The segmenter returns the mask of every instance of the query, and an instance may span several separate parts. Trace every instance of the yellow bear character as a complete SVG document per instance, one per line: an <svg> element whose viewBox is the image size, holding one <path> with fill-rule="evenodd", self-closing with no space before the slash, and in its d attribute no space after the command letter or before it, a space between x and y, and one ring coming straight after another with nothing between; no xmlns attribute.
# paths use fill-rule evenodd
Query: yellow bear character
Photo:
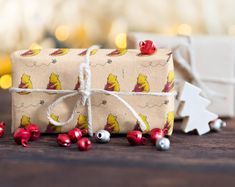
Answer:
<svg viewBox="0 0 235 187"><path fill-rule="evenodd" d="M48 133L61 133L61 126L56 126L52 124L51 125L50 121L45 132ZM59 122L59 116L57 116L53 114L49 115L51 116L51 118L57 122Z"/></svg>
<svg viewBox="0 0 235 187"><path fill-rule="evenodd" d="M82 114L80 114L77 119L77 123L76 127L82 130L88 129L88 125L87 116L86 116Z"/></svg>
<svg viewBox="0 0 235 187"><path fill-rule="evenodd" d="M47 89L57 90L61 90L61 83L59 79L59 75L54 73L51 73L50 77L49 78L49 82L47 86Z"/></svg>
<svg viewBox="0 0 235 187"><path fill-rule="evenodd" d="M163 92L168 92L172 91L172 90L174 87L174 71L170 71L168 74L167 78L167 82L164 87L162 91Z"/></svg>
<svg viewBox="0 0 235 187"><path fill-rule="evenodd" d="M20 123L20 128L23 128L28 126L31 122L30 121L30 117L29 117L25 115L24 114L21 118Z"/></svg>
<svg viewBox="0 0 235 187"><path fill-rule="evenodd" d="M142 74L139 74L137 80L137 82L133 91L136 92L148 92L150 91L150 87L148 82L147 80L147 76Z"/></svg>
<svg viewBox="0 0 235 187"><path fill-rule="evenodd" d="M113 74L109 74L107 80L107 82L104 89L108 91L116 91L116 92L120 91L120 87L119 83L117 79L117 76Z"/></svg>
<svg viewBox="0 0 235 187"><path fill-rule="evenodd" d="M150 131L150 127L148 121L147 120L147 116L143 115L144 114L139 114L139 115L145 124L146 128L144 132L145 133L149 132ZM138 130L141 131L140 125L139 124L137 120L135 127L134 126L134 130Z"/></svg>
<svg viewBox="0 0 235 187"><path fill-rule="evenodd" d="M118 124L117 117L111 114L109 114L107 118L107 122L104 129L110 132L111 133L119 133L120 131L119 122Z"/></svg>
<svg viewBox="0 0 235 187"><path fill-rule="evenodd" d="M174 121L174 112L168 112L167 115L167 120L164 126L164 129L163 129L167 135L171 135L173 131Z"/></svg>
<svg viewBox="0 0 235 187"><path fill-rule="evenodd" d="M33 87L33 85L30 79L30 76L24 73L21 77L21 82L18 87L24 89L32 89ZM19 94L27 94L30 92L19 92Z"/></svg>

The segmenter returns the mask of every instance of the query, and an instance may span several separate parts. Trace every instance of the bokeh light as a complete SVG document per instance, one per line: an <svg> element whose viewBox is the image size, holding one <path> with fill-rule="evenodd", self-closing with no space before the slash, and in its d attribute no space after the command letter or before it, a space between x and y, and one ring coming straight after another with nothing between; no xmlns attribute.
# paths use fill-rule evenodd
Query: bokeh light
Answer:
<svg viewBox="0 0 235 187"><path fill-rule="evenodd" d="M121 49L125 49L127 46L127 34L125 33L120 33L116 35L115 39L115 43L117 47L117 48Z"/></svg>
<svg viewBox="0 0 235 187"><path fill-rule="evenodd" d="M42 49L42 46L37 43L32 43L29 48L30 49Z"/></svg>
<svg viewBox="0 0 235 187"><path fill-rule="evenodd" d="M192 34L192 27L190 25L186 24L180 24L177 28L177 33L180 35L187 35L188 36Z"/></svg>
<svg viewBox="0 0 235 187"><path fill-rule="evenodd" d="M8 88L12 87L12 78L10 74L6 74L0 77L0 88L5 89L10 89Z"/></svg>
<svg viewBox="0 0 235 187"><path fill-rule="evenodd" d="M70 34L70 28L68 26L64 25L61 25L57 27L55 31L55 36L57 40L61 41L65 41L69 38Z"/></svg>

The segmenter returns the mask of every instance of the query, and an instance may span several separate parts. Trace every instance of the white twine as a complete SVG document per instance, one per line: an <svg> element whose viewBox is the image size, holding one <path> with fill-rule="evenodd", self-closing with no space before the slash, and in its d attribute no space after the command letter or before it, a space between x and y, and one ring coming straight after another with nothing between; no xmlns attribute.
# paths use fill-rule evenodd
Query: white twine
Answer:
<svg viewBox="0 0 235 187"><path fill-rule="evenodd" d="M93 131L91 105L91 94L107 94L114 97L124 105L132 114L137 120L139 124L142 131L146 131L146 127L144 122L131 105L124 100L118 95L140 95L163 96L175 96L177 92L171 92L167 93L163 92L147 92L149 93L143 92L117 92L109 91L101 89L91 89L91 82L90 59L90 54L92 50L100 48L97 46L93 46L88 49L86 53L85 62L80 65L80 88L77 90L60 90L38 89L29 89L15 88L11 88L10 91L15 92L37 92L41 93L43 92L47 93L66 94L62 96L55 100L52 104L48 106L47 117L50 123L56 126L63 126L71 122L74 118L76 113L76 109L79 107L80 101L83 106L86 106L88 119L88 131L90 136L93 136ZM51 118L52 112L57 105L62 102L66 99L75 96L79 96L75 104L71 115L68 120L62 122L62 121L58 122Z"/></svg>
<svg viewBox="0 0 235 187"><path fill-rule="evenodd" d="M193 80L202 90L202 94L206 97L213 96L221 98L225 98L225 95L220 93L218 93L208 87L203 81L213 82L221 84L235 84L235 79L229 79L213 77L201 77L197 71L195 65L195 58L194 51L192 45L192 39L189 37L188 36L189 44L187 45L180 45L176 47L173 51L173 57L175 62L185 71L190 75ZM187 49L189 57L189 63L183 56L181 50L184 46Z"/></svg>

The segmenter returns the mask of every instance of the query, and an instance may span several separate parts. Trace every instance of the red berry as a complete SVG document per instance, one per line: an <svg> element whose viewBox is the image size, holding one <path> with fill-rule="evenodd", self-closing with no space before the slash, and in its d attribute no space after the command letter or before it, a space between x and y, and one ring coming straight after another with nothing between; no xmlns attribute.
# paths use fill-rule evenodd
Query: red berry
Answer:
<svg viewBox="0 0 235 187"><path fill-rule="evenodd" d="M87 138L80 138L82 139L78 140L77 145L79 150L82 151L87 151L91 149L92 145L91 141Z"/></svg>
<svg viewBox="0 0 235 187"><path fill-rule="evenodd" d="M59 134L57 138L57 141L58 145L65 147L69 147L71 145L71 141L68 135L66 134Z"/></svg>
<svg viewBox="0 0 235 187"><path fill-rule="evenodd" d="M70 137L71 142L75 143L80 139L81 139L83 135L81 130L77 128L75 128L73 129L68 132L68 136Z"/></svg>
<svg viewBox="0 0 235 187"><path fill-rule="evenodd" d="M147 142L146 138L144 138L141 131L140 131L134 130L136 131L132 131L128 132L127 137L127 139L131 145L145 145Z"/></svg>
<svg viewBox="0 0 235 187"><path fill-rule="evenodd" d="M30 133L27 129L23 128L19 128L15 131L14 136L14 138L15 142L19 145L23 145L21 146L26 147L28 146L28 142L30 138Z"/></svg>
<svg viewBox="0 0 235 187"><path fill-rule="evenodd" d="M30 133L30 140L34 141L35 140L39 139L40 137L40 127L39 129L38 125L34 124L29 124L26 128Z"/></svg>
<svg viewBox="0 0 235 187"><path fill-rule="evenodd" d="M154 43L150 40L144 40L146 41L141 41L139 44L140 50L142 55L143 54L148 55L152 54L156 51L156 47Z"/></svg>
<svg viewBox="0 0 235 187"><path fill-rule="evenodd" d="M84 130L80 130L82 131L82 135L85 136L89 135L88 134L88 129L82 129Z"/></svg>
<svg viewBox="0 0 235 187"><path fill-rule="evenodd" d="M4 122L0 122L0 138L4 135L5 129L5 123Z"/></svg>
<svg viewBox="0 0 235 187"><path fill-rule="evenodd" d="M159 128L155 128L151 130L150 133L150 138L153 143L154 143L159 139L164 137L165 135L165 131Z"/></svg>

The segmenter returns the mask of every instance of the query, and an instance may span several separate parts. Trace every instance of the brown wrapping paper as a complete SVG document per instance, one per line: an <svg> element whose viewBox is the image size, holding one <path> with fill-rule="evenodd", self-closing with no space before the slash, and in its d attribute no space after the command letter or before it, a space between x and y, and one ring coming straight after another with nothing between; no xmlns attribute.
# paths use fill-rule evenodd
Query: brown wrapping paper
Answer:
<svg viewBox="0 0 235 187"><path fill-rule="evenodd" d="M90 57L91 79L91 87L95 89L105 89L110 91L133 92L172 92L174 84L174 76L172 56L170 50L166 49L159 49L154 55L139 55L139 50L131 50L117 51L109 49L101 49L92 52ZM85 49L44 49L42 50L17 51L12 54L13 78L13 87L31 89L39 88L46 89L71 90L78 89L80 85L79 80L79 65L84 62ZM24 127L31 123L35 123L39 125L42 132L53 133L67 132L75 126L83 129L87 129L87 116L85 107L81 105L77 108L75 118L71 123L61 127L54 126L48 122L47 115L47 110L48 106L61 96L66 94L32 93L22 92L20 93L12 92L12 131L19 127ZM106 129L113 133L125 133L134 129L139 129L139 126L135 119L126 107L115 98L109 95L103 94L96 94L91 96L92 118L94 132L101 129ZM174 96L128 95L120 96L131 105L144 121L146 125L146 132L155 127L168 129L168 134L171 135L173 127L174 115ZM74 103L80 98L74 97L62 102L55 108L51 117L57 121L64 121L68 119L73 109Z"/></svg>

